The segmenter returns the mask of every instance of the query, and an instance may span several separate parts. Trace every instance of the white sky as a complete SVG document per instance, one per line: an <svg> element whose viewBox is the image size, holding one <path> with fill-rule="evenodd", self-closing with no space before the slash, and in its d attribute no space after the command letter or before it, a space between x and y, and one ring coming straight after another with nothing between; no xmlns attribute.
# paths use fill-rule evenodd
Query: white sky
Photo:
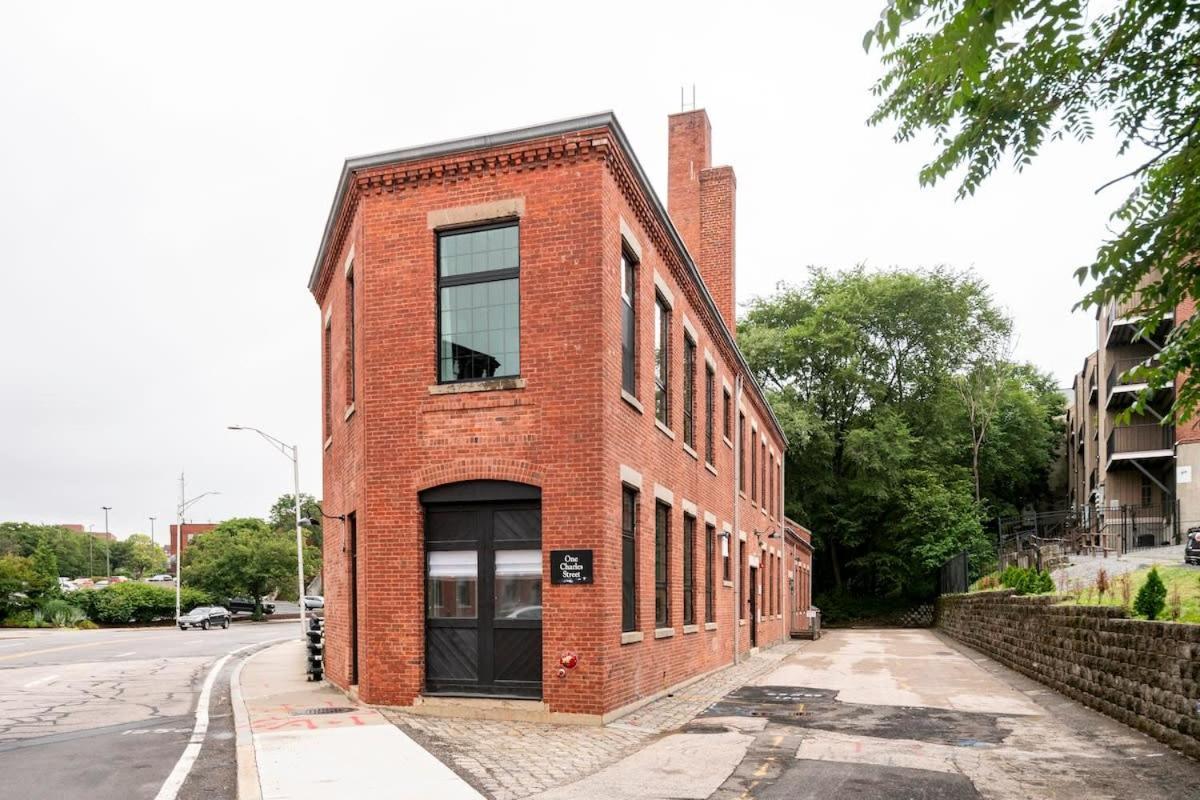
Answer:
<svg viewBox="0 0 1200 800"><path fill-rule="evenodd" d="M1110 141L1056 145L1020 177L1005 168L974 198L956 204L952 185L920 190L916 172L932 152L921 144L895 145L889 128L867 128L878 64L860 45L884 0L848 0L836 3L753 4L655 3L551 4L341 3L324 8L302 3L115 4L9 3L0 6L0 246L5 303L0 368L0 520L84 523L103 529L102 505L112 505L111 528L121 536L145 529L156 514L159 541L174 515L180 470L187 469L189 494L220 490L195 506L192 521L261 514L291 485L290 463L252 434L225 431L227 424L255 425L300 446L302 490L320 496L319 316L306 284L342 161L348 156L514 127L614 109L665 201L666 115L678 109L680 84L693 85L714 126L714 163L734 165L738 178L738 295L741 302L803 275L806 265L928 266L942 263L977 270L1016 321L1019 356L1054 372L1065 385L1093 345L1092 319L1069 309L1080 294L1071 272L1092 255L1119 194L1092 195L1095 187L1119 172Z"/></svg>

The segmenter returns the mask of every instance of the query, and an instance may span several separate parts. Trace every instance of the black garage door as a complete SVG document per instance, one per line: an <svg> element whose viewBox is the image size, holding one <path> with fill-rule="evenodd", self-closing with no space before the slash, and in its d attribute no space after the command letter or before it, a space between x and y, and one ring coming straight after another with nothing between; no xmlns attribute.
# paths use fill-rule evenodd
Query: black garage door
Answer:
<svg viewBox="0 0 1200 800"><path fill-rule="evenodd" d="M420 494L425 508L426 572L426 692L541 698L541 569L540 492L536 487L500 481L473 481L438 487Z"/></svg>

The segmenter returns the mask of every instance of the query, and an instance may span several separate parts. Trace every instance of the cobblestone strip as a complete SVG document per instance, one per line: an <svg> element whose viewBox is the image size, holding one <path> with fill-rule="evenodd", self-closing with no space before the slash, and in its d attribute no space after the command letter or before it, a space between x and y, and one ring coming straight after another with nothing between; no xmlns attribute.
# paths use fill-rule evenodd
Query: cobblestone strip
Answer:
<svg viewBox="0 0 1200 800"><path fill-rule="evenodd" d="M800 650L799 642L788 642L759 653L735 666L726 668L655 701L603 727L595 727L430 717L395 709L383 709L384 715L494 800L519 800L575 781L602 768L647 744L651 738L683 726L714 702L773 668L783 659Z"/></svg>

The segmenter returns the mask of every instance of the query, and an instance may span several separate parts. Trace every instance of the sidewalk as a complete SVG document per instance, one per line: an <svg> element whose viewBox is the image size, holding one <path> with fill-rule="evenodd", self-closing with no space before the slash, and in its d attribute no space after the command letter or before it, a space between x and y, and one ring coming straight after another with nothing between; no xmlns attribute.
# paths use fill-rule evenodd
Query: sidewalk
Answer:
<svg viewBox="0 0 1200 800"><path fill-rule="evenodd" d="M238 800L328 800L335 797L437 798L441 800L480 800L481 796L466 782L373 709L356 705L338 690L305 680L305 645L298 638L260 651L243 662L233 674L233 703L237 726Z"/></svg>

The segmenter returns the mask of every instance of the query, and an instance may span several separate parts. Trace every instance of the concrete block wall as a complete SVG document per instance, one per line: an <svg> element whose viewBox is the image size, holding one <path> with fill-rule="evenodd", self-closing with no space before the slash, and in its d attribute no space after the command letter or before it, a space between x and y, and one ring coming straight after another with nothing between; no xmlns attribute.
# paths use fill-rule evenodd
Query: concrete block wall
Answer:
<svg viewBox="0 0 1200 800"><path fill-rule="evenodd" d="M1009 590L940 597L938 602L937 627L950 636L1009 667L1189 755L1200 759L1200 625L1129 619L1123 610L1109 607L1059 606L1057 596L1022 597Z"/></svg>

